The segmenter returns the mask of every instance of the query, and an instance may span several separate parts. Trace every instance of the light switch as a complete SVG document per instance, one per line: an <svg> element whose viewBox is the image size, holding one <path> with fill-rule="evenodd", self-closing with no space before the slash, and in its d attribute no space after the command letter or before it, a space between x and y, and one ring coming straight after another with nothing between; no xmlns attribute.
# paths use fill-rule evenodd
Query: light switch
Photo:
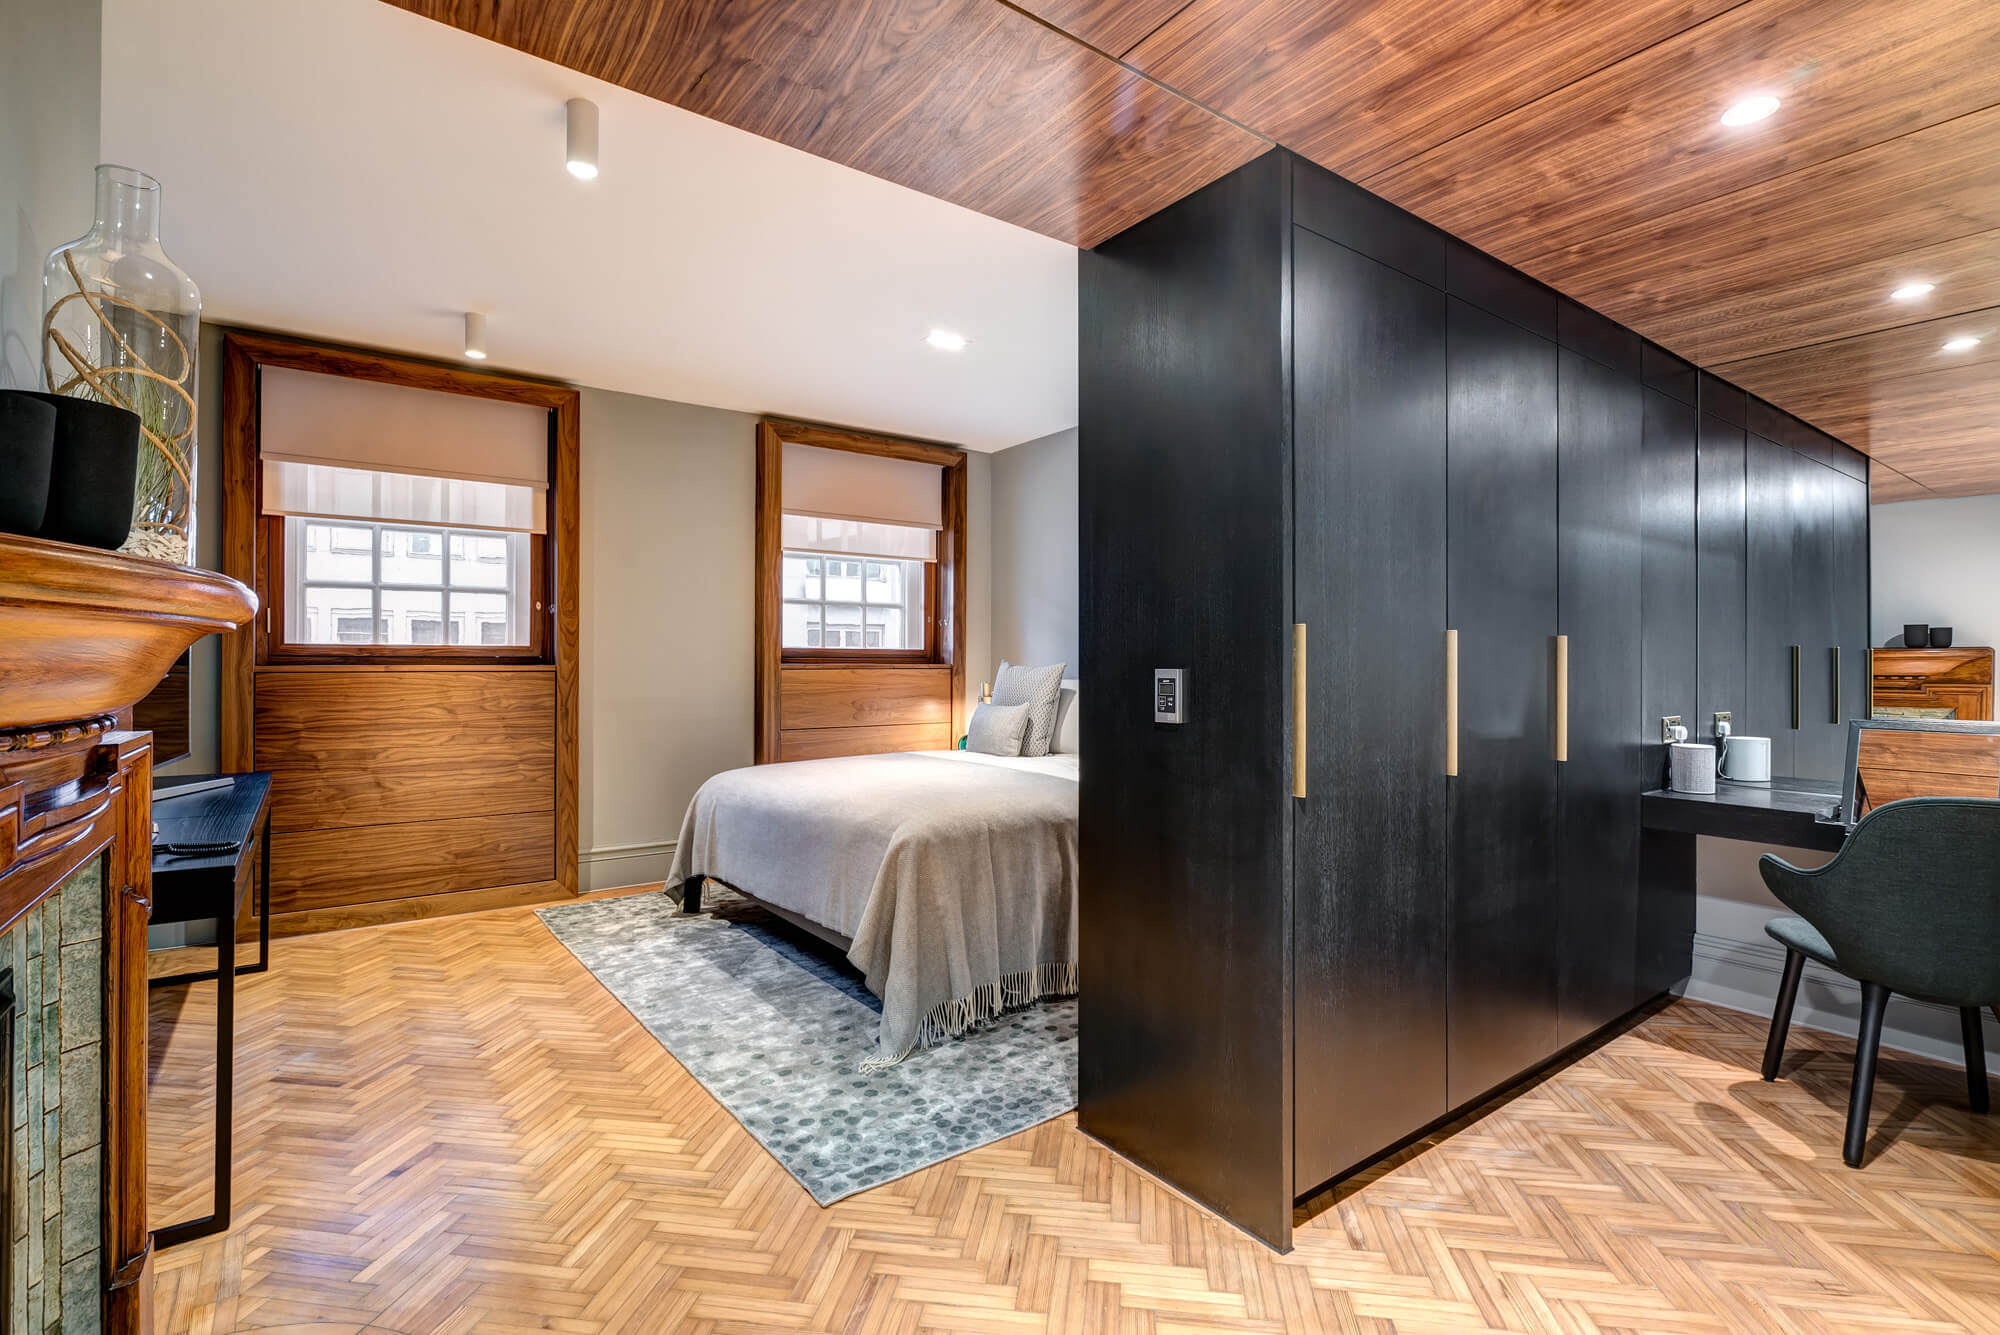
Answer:
<svg viewBox="0 0 2000 1335"><path fill-rule="evenodd" d="M1182 684L1183 670L1176 668L1156 668L1153 674L1153 721L1157 724L1181 724L1184 704Z"/></svg>

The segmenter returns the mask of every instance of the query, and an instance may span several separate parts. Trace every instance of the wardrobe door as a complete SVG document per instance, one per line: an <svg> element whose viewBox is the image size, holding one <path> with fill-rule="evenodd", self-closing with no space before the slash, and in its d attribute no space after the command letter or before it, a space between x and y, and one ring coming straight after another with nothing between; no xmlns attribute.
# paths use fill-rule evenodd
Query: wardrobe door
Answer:
<svg viewBox="0 0 2000 1335"><path fill-rule="evenodd" d="M1870 718L1870 519L1868 482L1838 473L1831 480L1835 581L1835 621L1840 658L1838 708L1842 773L1835 777L1844 777L1847 720Z"/></svg>
<svg viewBox="0 0 2000 1335"><path fill-rule="evenodd" d="M1792 454L1793 488L1793 583L1792 616L1794 641L1801 646L1799 681L1800 726L1796 736L1795 772L1799 777L1828 780L1839 778L1845 755L1845 724L1835 718L1837 706L1834 679L1839 640L1837 548L1834 529L1834 484L1842 476L1796 451Z"/></svg>
<svg viewBox="0 0 2000 1335"><path fill-rule="evenodd" d="M1737 734L1767 736L1772 740L1771 771L1774 777L1797 776L1797 729L1794 714L1794 650L1798 653L1802 672L1805 647L1793 636L1793 456L1788 449L1752 432L1745 445L1746 574L1747 631L1745 669L1746 714L1734 721Z"/></svg>
<svg viewBox="0 0 2000 1335"><path fill-rule="evenodd" d="M1307 626L1306 795L1294 803L1296 1191L1301 1195L1445 1113L1445 789L1443 749L1446 507L1445 298L1441 292L1308 231L1295 230L1295 619Z"/></svg>
<svg viewBox="0 0 2000 1335"><path fill-rule="evenodd" d="M1449 623L1459 634L1458 777L1450 786L1452 912L1449 959L1449 1102L1458 1106L1541 1061L1559 1047L1557 1001L1556 767L1553 756L1552 679L1558 612L1557 350L1554 344L1451 297L1448 352Z"/></svg>
<svg viewBox="0 0 2000 1335"><path fill-rule="evenodd" d="M1567 747L1561 771L1559 1042L1565 1045L1623 1014L1640 1000L1636 991L1638 898L1639 796L1645 787L1642 737L1641 388L1637 382L1566 350L1561 354L1559 414L1560 630L1567 644Z"/></svg>
<svg viewBox="0 0 2000 1335"><path fill-rule="evenodd" d="M1733 732L1742 733L1748 723L1745 679L1748 626L1746 596L1745 429L1704 412L1699 419L1699 665L1696 716L1686 721L1691 738L1706 741L1713 738L1715 713L1731 712Z"/></svg>

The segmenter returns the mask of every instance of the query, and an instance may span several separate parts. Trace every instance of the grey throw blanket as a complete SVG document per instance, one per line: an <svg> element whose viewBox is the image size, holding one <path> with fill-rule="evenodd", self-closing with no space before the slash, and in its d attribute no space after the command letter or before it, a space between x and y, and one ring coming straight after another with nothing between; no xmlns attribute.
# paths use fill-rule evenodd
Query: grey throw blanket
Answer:
<svg viewBox="0 0 2000 1335"><path fill-rule="evenodd" d="M903 753L783 763L728 771L704 783L686 813L667 884L674 895L690 876L706 876L835 931L853 941L848 956L883 1002L878 1052L863 1068L886 1066L1015 1006L1076 991L1078 786L1074 778L937 755Z"/></svg>

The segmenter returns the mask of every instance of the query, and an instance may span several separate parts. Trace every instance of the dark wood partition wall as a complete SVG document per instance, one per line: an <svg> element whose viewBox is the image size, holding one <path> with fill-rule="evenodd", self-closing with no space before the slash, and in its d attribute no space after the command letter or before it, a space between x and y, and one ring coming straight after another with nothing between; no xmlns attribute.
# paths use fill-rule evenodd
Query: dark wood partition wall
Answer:
<svg viewBox="0 0 2000 1335"><path fill-rule="evenodd" d="M1081 557L1090 766L1082 781L1083 943L1081 1125L1276 1246L1288 1246L1294 1201L1552 1060L1686 977L1691 964L1694 866L1641 834L1639 795L1663 780L1662 715L1678 715L1698 738L1728 709L1738 731L1782 737L1806 775L1830 777L1836 718L1865 716L1866 696L1849 685L1867 640L1865 459L1314 165L1277 150L1084 255L1081 270ZM1184 724L1151 722L1152 668L1185 669ZM1303 721L1300 772L1292 772L1292 705Z"/></svg>
<svg viewBox="0 0 2000 1335"><path fill-rule="evenodd" d="M224 638L222 648L220 752L224 770L273 770L272 905L274 932L316 931L560 898L574 894L577 882L579 393L574 388L367 351L232 330L225 338L222 555L223 570L257 589L266 608L249 634ZM389 648L326 652L280 644L272 619L282 576L274 523L260 514L259 375L265 366L305 370L532 405L550 414L548 534L535 540L542 583L533 591L539 618L531 649Z"/></svg>

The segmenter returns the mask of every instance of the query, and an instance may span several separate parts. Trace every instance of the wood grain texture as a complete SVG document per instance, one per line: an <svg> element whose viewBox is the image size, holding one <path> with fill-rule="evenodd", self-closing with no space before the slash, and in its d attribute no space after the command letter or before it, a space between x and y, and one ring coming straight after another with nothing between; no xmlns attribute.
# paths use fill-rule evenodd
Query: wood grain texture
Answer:
<svg viewBox="0 0 2000 1335"><path fill-rule="evenodd" d="M545 812L450 818L353 829L274 831L271 842L271 907L275 915L467 890L514 886L555 879L553 815Z"/></svg>
<svg viewBox="0 0 2000 1335"><path fill-rule="evenodd" d="M781 732L778 760L789 761L896 752L950 749L957 741L948 723L894 724L854 727L787 729Z"/></svg>
<svg viewBox="0 0 2000 1335"><path fill-rule="evenodd" d="M1138 42L1184 8L1190 0L1021 0L1017 7L1066 32L1095 49L1115 57L1128 53Z"/></svg>
<svg viewBox="0 0 2000 1335"><path fill-rule="evenodd" d="M554 669L506 673L464 671L354 673L342 667L258 674L254 768L274 772L272 829L284 831L382 825L480 815L556 811L557 704ZM356 830L355 839L365 842L373 835Z"/></svg>
<svg viewBox="0 0 2000 1335"><path fill-rule="evenodd" d="M414 894L407 897L273 914L271 929L273 937L301 936L458 916L509 907L555 903L580 898L557 881L551 880L477 889Z"/></svg>
<svg viewBox="0 0 2000 1335"><path fill-rule="evenodd" d="M1993 104L1996 97L1991 71L2000 61L2000 23L1991 22L1987 0L1937 0L1885 7L1875 0L1758 0L1737 6L1484 123L1409 161L1362 177L1363 184L1470 242L1504 257L1522 257L1591 241L1757 182L1770 181ZM1736 90L1768 89L1783 96L1782 115L1751 127L1723 126L1718 115ZM1610 20L1631 5L1591 6ZM1740 244L1741 227L1709 244ZM1698 263L1683 269L1700 280Z"/></svg>
<svg viewBox="0 0 2000 1335"><path fill-rule="evenodd" d="M1872 698L1876 706L1889 706L1954 709L1957 720L1989 721L1993 718L1994 650L1984 646L1940 650L1872 649Z"/></svg>
<svg viewBox="0 0 2000 1335"><path fill-rule="evenodd" d="M951 668L943 666L918 668L819 667L789 667L782 672L781 705L786 731L866 726L928 724L949 727L952 721Z"/></svg>
<svg viewBox="0 0 2000 1335"><path fill-rule="evenodd" d="M406 9L811 153L1078 245L1091 246L1264 151L1268 143L1031 18L990 0L541 0L391 0Z"/></svg>
<svg viewBox="0 0 2000 1335"><path fill-rule="evenodd" d="M277 942L272 972L243 979L238 991L237 1218L230 1232L161 1253L155 1295L159 1335L227 1335L246 1331L611 1332L1061 1332L1066 1335L1467 1331L1999 1329L2000 1121L1968 1113L1961 1069L1885 1051L1867 1172L1848 1171L1837 1155L1853 1049L1846 1039L1795 1028L1780 1081L1758 1081L1765 1018L1681 1001L1508 1101L1491 1106L1301 1211L1291 1254L1277 1256L1084 1135L1067 1116L822 1209L525 909ZM151 1177L154 1216L178 1218L204 1204L212 1091L214 985L154 991Z"/></svg>
<svg viewBox="0 0 2000 1335"><path fill-rule="evenodd" d="M1634 0L1588 5L1524 5L1508 0L1460 0L1447 10L1416 0L1371 0L1335 6L1296 0L1195 0L1128 55L1130 64L1342 175L1359 181L1646 48L1730 7L1729 0Z"/></svg>
<svg viewBox="0 0 2000 1335"><path fill-rule="evenodd" d="M1903 732L1884 729L1862 730L1857 766L1863 813L1894 801L1923 796L2000 797L2000 737L1991 735Z"/></svg>
<svg viewBox="0 0 2000 1335"><path fill-rule="evenodd" d="M753 737L754 764L774 763L779 755L781 726L782 476L783 439L776 424L765 420L757 425L756 504L755 519Z"/></svg>

